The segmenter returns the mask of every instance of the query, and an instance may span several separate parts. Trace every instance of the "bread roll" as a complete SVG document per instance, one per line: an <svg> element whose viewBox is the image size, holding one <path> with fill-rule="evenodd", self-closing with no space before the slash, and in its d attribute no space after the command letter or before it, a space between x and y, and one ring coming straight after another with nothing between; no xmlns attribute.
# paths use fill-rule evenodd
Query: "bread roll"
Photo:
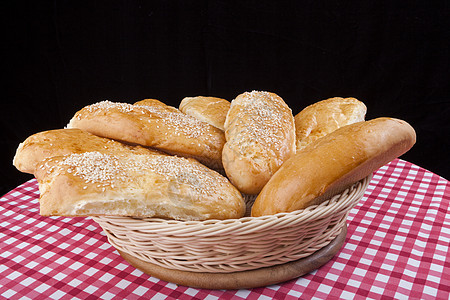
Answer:
<svg viewBox="0 0 450 300"><path fill-rule="evenodd" d="M221 158L222 149L225 142L224 133L213 126L198 120L181 112L175 108L165 105L161 102L150 101L145 105L136 105L107 101L103 101L85 107L76 113L67 127L83 129L96 135L126 142L155 148L171 154L195 158L211 168L222 168Z"/></svg>
<svg viewBox="0 0 450 300"><path fill-rule="evenodd" d="M149 106L153 107L157 106L160 107L165 110L169 110L176 113L180 112L174 107L167 105L159 100L155 99L143 99L145 100L141 100L134 103L134 105Z"/></svg>
<svg viewBox="0 0 450 300"><path fill-rule="evenodd" d="M226 143L223 150L222 159L225 171L232 183L242 192L248 194L257 194L283 163L287 159L295 153L295 136L294 119L291 111L282 98L273 93L254 91L244 93L238 96L233 100L225 122L225 129Z"/></svg>
<svg viewBox="0 0 450 300"><path fill-rule="evenodd" d="M215 97L210 97L199 96L195 97L185 97L181 102L179 106L180 111L184 113L194 117L202 121L212 125L224 131L224 124L226 117L228 111L230 107L230 102L224 99Z"/></svg>
<svg viewBox="0 0 450 300"><path fill-rule="evenodd" d="M97 152L86 152L84 153L50 158L43 161L36 170L36 177L39 183L40 199L40 214L44 216L56 215L61 216L79 216L102 215L170 218L180 220L197 220L238 218L243 216L245 212L245 204L239 191L224 177L195 160L166 155L145 155L139 154L115 155L104 154Z"/></svg>
<svg viewBox="0 0 450 300"><path fill-rule="evenodd" d="M296 150L298 151L304 148L311 143L343 126L362 121L364 120L367 109L364 103L354 98L347 98L335 97L315 103L306 107L294 117L296 132Z"/></svg>
<svg viewBox="0 0 450 300"><path fill-rule="evenodd" d="M46 158L75 153L80 153L94 151L116 154L123 153L156 154L161 152L138 146L131 146L112 140L96 136L80 129L57 129L37 133L29 137L17 147L15 156L13 160L13 164L19 171L27 173L34 174L37 164Z"/></svg>
<svg viewBox="0 0 450 300"><path fill-rule="evenodd" d="M392 160L408 151L415 143L416 137L414 129L404 121L391 118L379 118L364 122L360 122L345 126L314 142L287 160L274 176L268 182L256 199L252 208L252 216L258 216L275 214L281 212L289 212L305 208L311 205L318 204L341 192L356 182L366 177L379 168Z"/></svg>

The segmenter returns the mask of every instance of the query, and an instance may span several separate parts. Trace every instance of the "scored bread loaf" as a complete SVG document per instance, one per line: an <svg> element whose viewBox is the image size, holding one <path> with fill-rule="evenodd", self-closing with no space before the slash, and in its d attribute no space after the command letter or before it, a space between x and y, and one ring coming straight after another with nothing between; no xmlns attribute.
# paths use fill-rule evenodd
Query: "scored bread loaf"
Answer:
<svg viewBox="0 0 450 300"><path fill-rule="evenodd" d="M226 117L228 111L230 107L230 102L226 100L221 98L214 97L196 96L198 97L187 97L183 98L179 106L180 111L184 113L192 116L202 121L212 125L224 131L224 124Z"/></svg>
<svg viewBox="0 0 450 300"><path fill-rule="evenodd" d="M225 172L232 183L242 192L248 194L257 194L278 169L289 157L295 153L295 135L294 120L291 109L285 103L282 98L273 93L267 92L253 91L238 95L232 102L225 121L225 129L226 143L223 148L222 159Z"/></svg>
<svg viewBox="0 0 450 300"><path fill-rule="evenodd" d="M96 135L126 142L155 148L171 154L194 158L212 168L220 169L222 165L221 156L223 146L225 142L224 133L213 126L185 114L173 107L165 105L161 101L156 102L153 98L152 101L145 101L140 104L134 105L126 103L103 101L87 106L77 112L68 125L69 128L78 128L92 133Z"/></svg>
<svg viewBox="0 0 450 300"><path fill-rule="evenodd" d="M40 214L44 216L56 215L61 216L87 216L96 215L150 217L168 218L180 220L197 220L238 218L243 216L245 212L245 204L241 194L226 178L195 160L180 157L165 155L146 155L130 153L123 155L113 155L96 152L85 152L80 154L73 154L45 159L38 167L35 175L39 183L40 199Z"/></svg>
<svg viewBox="0 0 450 300"><path fill-rule="evenodd" d="M287 160L268 182L256 199L252 208L252 216L272 215L281 212L289 212L305 208L311 205L319 204L344 190L356 182L368 176L382 166L408 151L414 144L416 140L415 131L407 122L392 118L378 118L368 121L360 122L345 126L317 140Z"/></svg>
<svg viewBox="0 0 450 300"><path fill-rule="evenodd" d="M138 146L131 146L110 139L99 137L85 131L78 129L57 129L40 132L29 136L24 142L20 143L17 149L13 160L13 164L19 171L27 173L34 174L37 164L46 158L75 153L80 153L94 151L105 153L112 153L116 154L121 153L156 154L161 154L161 152Z"/></svg>
<svg viewBox="0 0 450 300"><path fill-rule="evenodd" d="M326 135L343 126L362 121L364 120L367 109L364 103L354 98L350 98L334 97L311 104L294 116L296 132L296 151L301 150L314 141Z"/></svg>

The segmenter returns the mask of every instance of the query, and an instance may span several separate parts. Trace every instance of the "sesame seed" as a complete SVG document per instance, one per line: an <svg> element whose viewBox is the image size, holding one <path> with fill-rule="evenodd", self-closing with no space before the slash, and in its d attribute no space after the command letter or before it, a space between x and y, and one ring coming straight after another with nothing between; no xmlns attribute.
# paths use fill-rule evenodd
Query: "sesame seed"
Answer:
<svg viewBox="0 0 450 300"><path fill-rule="evenodd" d="M189 185L196 193L209 195L213 195L218 184L228 184L227 179L215 172L210 170L198 163L193 163L193 161L182 157L157 155L141 155L137 154L124 156L116 156L94 152L87 152L79 154L72 154L64 157L57 166L61 170L71 170L73 176L78 176L87 184L94 184L103 191L107 188L114 188L120 183L133 181L139 176L144 176L152 173L160 175L176 188L177 185ZM88 188L85 185L83 189Z"/></svg>
<svg viewBox="0 0 450 300"><path fill-rule="evenodd" d="M161 106L135 105L127 103L114 102L106 100L87 106L85 109L90 113L95 113L115 109L124 114L142 114L141 118L147 116L150 118L146 121L150 121L156 117L157 118L168 127L177 135L183 135L192 138L196 138L202 135L208 135L210 130L211 125L210 125L182 112L175 109L167 109ZM82 114L80 114L76 117L81 120ZM157 128L159 128L158 124Z"/></svg>
<svg viewBox="0 0 450 300"><path fill-rule="evenodd" d="M236 101L241 107L233 121L240 128L242 135L247 136L249 140L256 144L260 144L263 151L270 151L270 149L274 149L278 151L283 145L285 138L284 133L286 128L292 127L292 122L283 116L285 112L292 112L281 98L272 93L261 91L244 92ZM245 148L249 143L240 143L236 141L239 147L241 153L245 153ZM232 104L237 105L232 102Z"/></svg>

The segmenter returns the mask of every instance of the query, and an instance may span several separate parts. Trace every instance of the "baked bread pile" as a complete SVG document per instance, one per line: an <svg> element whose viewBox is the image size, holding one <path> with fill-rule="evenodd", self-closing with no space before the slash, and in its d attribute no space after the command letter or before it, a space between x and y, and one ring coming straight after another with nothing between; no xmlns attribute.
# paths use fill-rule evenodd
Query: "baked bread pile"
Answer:
<svg viewBox="0 0 450 300"><path fill-rule="evenodd" d="M280 96L270 92L254 91L240 94L232 101L214 97L185 97L177 109L155 99L145 99L134 104L104 101L89 105L76 112L66 128L35 133L18 146L13 163L19 171L34 174L39 182L41 215L80 216L110 215L115 216L154 217L182 220L226 219L243 217L246 210L244 194L255 195L256 199L250 212L254 217L292 211L318 204L367 176L383 165L406 152L415 144L415 130L406 121L390 118L381 118L365 121L366 106L356 99L335 97L312 104L295 115Z"/></svg>

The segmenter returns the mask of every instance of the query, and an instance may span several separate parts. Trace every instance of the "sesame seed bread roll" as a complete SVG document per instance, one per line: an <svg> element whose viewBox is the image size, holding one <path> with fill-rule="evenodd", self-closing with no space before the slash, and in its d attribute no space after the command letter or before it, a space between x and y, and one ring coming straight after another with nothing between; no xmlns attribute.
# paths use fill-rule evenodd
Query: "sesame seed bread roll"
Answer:
<svg viewBox="0 0 450 300"><path fill-rule="evenodd" d="M257 194L278 169L289 157L295 153L295 135L294 120L291 109L287 106L283 99L274 93L254 91L240 94L233 100L225 122L225 129L226 143L223 150L222 159L224 168L229 179L242 192L248 194Z"/></svg>
<svg viewBox="0 0 450 300"><path fill-rule="evenodd" d="M99 215L167 218L181 220L198 220L240 218L245 214L245 203L239 191L224 177L193 159L164 155L143 155L139 154L117 155L104 154L97 152L86 152L81 154L74 154L46 159L37 167L36 176L39 183L40 199L40 214L44 216L86 216Z"/></svg>
<svg viewBox="0 0 450 300"><path fill-rule="evenodd" d="M69 123L68 128L79 128L97 135L129 143L152 147L170 154L194 158L212 168L220 169L222 165L221 158L222 149L225 142L224 133L220 130L183 113L176 108L152 101L142 104L135 105L108 101L102 101L85 107L76 113Z"/></svg>
<svg viewBox="0 0 450 300"><path fill-rule="evenodd" d="M226 117L228 111L230 107L230 102L226 100L221 98L214 97L196 96L198 97L185 97L181 102L179 106L180 111L184 113L194 117L202 121L212 125L224 131L224 124Z"/></svg>
<svg viewBox="0 0 450 300"><path fill-rule="evenodd" d="M305 108L294 117L296 132L296 150L299 151L311 143L343 126L359 122L364 120L367 109L364 103L354 98L347 98L336 97L324 100L323 100L310 105Z"/></svg>
<svg viewBox="0 0 450 300"><path fill-rule="evenodd" d="M78 129L57 129L37 133L30 136L23 142L19 144L13 160L13 164L19 171L27 173L34 174L37 165L46 158L75 153L80 153L94 151L117 154L120 153L134 153L150 155L153 154L161 154L161 152L138 146L131 146L110 139L99 137L85 131Z"/></svg>
<svg viewBox="0 0 450 300"><path fill-rule="evenodd" d="M356 182L368 176L382 166L408 151L415 144L416 138L415 131L407 122L392 118L379 118L368 121L356 123L342 127L311 144L286 161L283 165L268 182L256 199L252 207L252 216L270 215L282 212L290 212L319 204L344 190Z"/></svg>

